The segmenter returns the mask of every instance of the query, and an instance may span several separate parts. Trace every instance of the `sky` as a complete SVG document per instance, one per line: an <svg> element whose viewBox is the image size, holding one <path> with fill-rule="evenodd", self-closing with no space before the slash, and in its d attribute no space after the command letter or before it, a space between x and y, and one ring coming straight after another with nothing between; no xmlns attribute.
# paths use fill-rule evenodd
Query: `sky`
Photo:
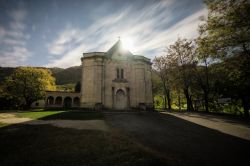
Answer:
<svg viewBox="0 0 250 166"><path fill-rule="evenodd" d="M143 55L152 60L155 56L159 56L163 54L166 47L174 43L178 37L191 39L197 37L198 34L197 29L199 24L201 24L200 18L207 15L207 10L203 0L0 0L0 66L4 67L29 66L59 67L64 68L80 65L82 56L84 52L105 52L120 38L131 52L136 55Z"/></svg>

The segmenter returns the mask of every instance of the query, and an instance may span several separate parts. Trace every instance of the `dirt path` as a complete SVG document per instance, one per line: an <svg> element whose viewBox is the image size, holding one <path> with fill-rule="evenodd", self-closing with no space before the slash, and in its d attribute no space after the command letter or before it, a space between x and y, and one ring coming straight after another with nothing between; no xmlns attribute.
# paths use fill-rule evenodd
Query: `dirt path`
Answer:
<svg viewBox="0 0 250 166"><path fill-rule="evenodd" d="M230 126L225 127L221 126L218 132L218 126L227 122L216 121L207 119L207 120L197 117L196 122L202 123L203 125L199 125L189 121L190 119L186 118L186 119L180 117L181 115L176 116L168 114L156 113L113 114L108 112L106 115L107 122L114 127L119 129L145 146L159 152L164 155L173 157L179 160L182 165L249 165L250 159L248 155L250 147L250 141L248 140L233 136L225 133L230 132ZM237 136L243 136L245 139L245 135L248 131L248 127L246 126L238 132L234 132L239 128L231 128L233 134L238 133ZM213 122L217 129L211 129ZM210 128L204 126L209 121L208 125ZM226 132L220 132L224 130ZM242 132L244 134L238 134Z"/></svg>
<svg viewBox="0 0 250 166"><path fill-rule="evenodd" d="M56 120L33 120L35 119L17 117L13 114L7 113L0 113L0 122L7 124L15 124L19 123L31 125L36 125L47 124L52 125L58 127L66 128L70 128L82 130L84 129L87 130L99 130L106 131L110 129L104 120Z"/></svg>

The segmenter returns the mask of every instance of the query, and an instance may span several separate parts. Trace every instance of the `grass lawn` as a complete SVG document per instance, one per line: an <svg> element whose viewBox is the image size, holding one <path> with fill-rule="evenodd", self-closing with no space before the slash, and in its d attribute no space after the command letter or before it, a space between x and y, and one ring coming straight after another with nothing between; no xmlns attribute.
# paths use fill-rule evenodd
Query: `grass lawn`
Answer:
<svg viewBox="0 0 250 166"><path fill-rule="evenodd" d="M0 128L8 125L9 124L1 123L0 121Z"/></svg>
<svg viewBox="0 0 250 166"><path fill-rule="evenodd" d="M39 119L46 120L60 119L69 120L97 120L104 119L104 114L100 112L85 112L77 111L79 112L73 111L66 111L56 114L54 114L50 116L45 116Z"/></svg>
<svg viewBox="0 0 250 166"><path fill-rule="evenodd" d="M20 112L16 113L16 116L19 117L24 117L34 119L51 120L56 119L73 120L86 120L99 119L103 119L104 117L102 113L100 112L90 112L72 111L27 111L23 112Z"/></svg>
<svg viewBox="0 0 250 166"><path fill-rule="evenodd" d="M176 162L170 158L164 158L144 147L128 137L113 129L107 132L103 131L87 130L80 130L54 127L50 125L32 125L16 124L3 127L0 128L0 166L21 165L56 165L65 166L86 165L93 166L91 165L110 166L110 165L125 166L140 165L145 166L150 165L154 166L163 165L176 165ZM59 111L47 111L41 112L31 112L17 113L17 116L22 117L28 117L34 119L70 119L74 120L76 119L80 120L95 119L105 119L102 113L71 112Z"/></svg>
<svg viewBox="0 0 250 166"><path fill-rule="evenodd" d="M66 111L22 111L24 112L20 112L16 113L17 118L18 117L22 117L34 119L39 119L47 116L51 116L57 114L59 114L64 112Z"/></svg>

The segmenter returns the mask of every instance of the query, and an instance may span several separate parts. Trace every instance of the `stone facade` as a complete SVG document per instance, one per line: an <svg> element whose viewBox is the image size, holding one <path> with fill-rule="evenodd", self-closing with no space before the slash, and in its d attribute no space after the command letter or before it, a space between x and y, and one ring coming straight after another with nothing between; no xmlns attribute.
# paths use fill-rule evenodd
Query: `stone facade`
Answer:
<svg viewBox="0 0 250 166"><path fill-rule="evenodd" d="M153 106L151 74L151 60L140 55L134 55L129 51L123 48L121 41L119 40L106 52L97 52L83 53L83 57L81 58L82 64L81 93L70 92L50 91L46 92L45 107L49 108L60 107L77 107L95 109L122 110L129 110L135 108L145 109L154 107Z"/></svg>
<svg viewBox="0 0 250 166"><path fill-rule="evenodd" d="M81 107L86 108L102 108L118 110L126 110L134 108L140 108L144 109L148 108L152 108L153 104L152 92L151 73L151 64L150 60L142 56L134 55L130 52L122 48L122 44L120 40L112 47L106 52L98 52L84 53L82 59L82 65L81 96L80 103Z"/></svg>

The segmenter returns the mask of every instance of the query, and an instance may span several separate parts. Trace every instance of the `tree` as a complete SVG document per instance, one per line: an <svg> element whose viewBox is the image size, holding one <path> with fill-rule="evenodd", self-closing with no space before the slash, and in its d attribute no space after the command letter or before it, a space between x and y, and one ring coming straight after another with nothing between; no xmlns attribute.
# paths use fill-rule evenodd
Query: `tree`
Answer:
<svg viewBox="0 0 250 166"><path fill-rule="evenodd" d="M208 42L210 42L207 39L203 28L202 27L199 29L200 35L196 40L197 45L196 54L196 55L198 59L201 63L201 65L198 69L197 67L196 77L197 75L197 81L199 85L203 92L203 97L205 105L205 111L208 112L209 112L209 95L210 91L209 76L210 71L209 70L209 66L212 61L212 59L210 55L211 51L211 48L207 46L209 46Z"/></svg>
<svg viewBox="0 0 250 166"><path fill-rule="evenodd" d="M242 100L242 105L244 109L244 113L246 117L249 117L250 99L250 95L245 91L250 88L249 74L250 70L250 1L246 0L227 0L223 1L217 0L207 0L206 3L208 7L208 17L206 21L200 28L204 34L201 39L207 41L200 45L204 48L209 48L208 54L213 57L219 58L227 64L225 66L226 70L231 83L234 85L233 89L236 90L237 97Z"/></svg>
<svg viewBox="0 0 250 166"><path fill-rule="evenodd" d="M168 103L168 110L172 110L171 105L170 86L170 76L170 62L168 58L164 56L160 56L162 57L156 57L153 62L154 66L153 66L156 71L154 72L160 77L163 89L164 95L164 108L166 109Z"/></svg>
<svg viewBox="0 0 250 166"><path fill-rule="evenodd" d="M21 103L24 107L25 108L30 108L31 104L35 101L39 99L42 99L45 95L45 90L55 90L55 79L51 76L51 72L49 70L40 68L26 67L19 67L15 69L15 70L10 76L6 78L5 83L5 88L7 92L10 96L14 98L18 98Z"/></svg>
<svg viewBox="0 0 250 166"><path fill-rule="evenodd" d="M167 56L165 56L169 59L171 66L174 66L177 72L175 73L176 81L179 82L180 86L183 90L184 94L186 98L187 106L187 110L191 111L195 110L194 109L190 92L191 87L194 76L194 71L197 63L195 59L195 49L193 45L193 41L190 41L186 39L182 39L178 38L178 39L174 44L169 46L167 50Z"/></svg>
<svg viewBox="0 0 250 166"><path fill-rule="evenodd" d="M75 86L75 92L80 92L81 90L81 84L79 80Z"/></svg>
<svg viewBox="0 0 250 166"><path fill-rule="evenodd" d="M162 97L164 96L162 83L161 81L161 77L160 79L159 75L155 69L152 69L152 91L154 102L154 107L157 108L163 108L164 103L163 102L164 99Z"/></svg>
<svg viewBox="0 0 250 166"><path fill-rule="evenodd" d="M226 55L233 49L239 49L249 56L250 30L250 1L246 0L223 0L225 1L217 0L205 0L209 10L207 22L203 26L202 24L203 29L207 32L208 36L207 37L211 42L216 50L213 52L217 55L221 53L220 55Z"/></svg>

